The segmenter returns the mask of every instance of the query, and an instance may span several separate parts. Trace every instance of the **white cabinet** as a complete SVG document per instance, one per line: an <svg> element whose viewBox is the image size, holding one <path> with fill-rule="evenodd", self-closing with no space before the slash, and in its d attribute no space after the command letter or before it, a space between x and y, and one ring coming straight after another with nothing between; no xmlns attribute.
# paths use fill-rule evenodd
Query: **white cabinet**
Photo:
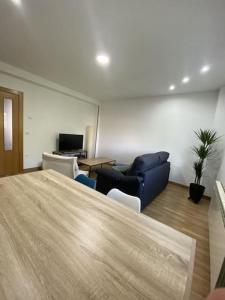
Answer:
<svg viewBox="0 0 225 300"><path fill-rule="evenodd" d="M211 200L209 211L209 232L210 254L210 263L211 289L214 289L217 285L217 287L225 285L225 242L225 195L224 190L220 182L217 181L214 190L214 194Z"/></svg>

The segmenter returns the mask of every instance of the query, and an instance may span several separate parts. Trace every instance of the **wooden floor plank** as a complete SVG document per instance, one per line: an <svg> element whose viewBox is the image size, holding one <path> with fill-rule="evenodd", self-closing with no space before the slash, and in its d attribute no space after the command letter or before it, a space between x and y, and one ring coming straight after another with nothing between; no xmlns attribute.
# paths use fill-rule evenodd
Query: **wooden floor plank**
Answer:
<svg viewBox="0 0 225 300"><path fill-rule="evenodd" d="M166 189L143 211L143 213L196 239L197 241L195 264L193 278L191 300L196 300L205 299L209 292L210 286L209 252L208 216L209 200L203 198L199 204L195 204L188 200L188 192L187 188L170 183L169 183Z"/></svg>

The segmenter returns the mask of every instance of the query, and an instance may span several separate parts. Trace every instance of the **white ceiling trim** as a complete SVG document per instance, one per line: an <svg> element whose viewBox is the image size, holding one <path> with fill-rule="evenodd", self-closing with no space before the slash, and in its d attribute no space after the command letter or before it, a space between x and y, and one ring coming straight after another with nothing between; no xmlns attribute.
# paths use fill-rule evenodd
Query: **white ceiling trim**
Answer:
<svg viewBox="0 0 225 300"><path fill-rule="evenodd" d="M100 103L97 99L91 98L85 95L73 90L60 85L36 75L13 66L0 61L0 73L1 73L12 76L25 81L57 92L76 99L77 100L83 101L99 105Z"/></svg>

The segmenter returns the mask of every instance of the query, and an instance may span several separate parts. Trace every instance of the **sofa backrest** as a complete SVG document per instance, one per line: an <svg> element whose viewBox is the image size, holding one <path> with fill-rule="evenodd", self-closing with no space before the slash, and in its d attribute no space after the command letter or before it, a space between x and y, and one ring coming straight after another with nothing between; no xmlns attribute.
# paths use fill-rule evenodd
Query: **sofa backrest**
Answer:
<svg viewBox="0 0 225 300"><path fill-rule="evenodd" d="M161 151L163 152L159 152L150 154L145 154L141 156L136 157L131 167L127 173L127 175L137 176L141 176L145 172L148 170L152 169L168 161L169 153L167 152Z"/></svg>

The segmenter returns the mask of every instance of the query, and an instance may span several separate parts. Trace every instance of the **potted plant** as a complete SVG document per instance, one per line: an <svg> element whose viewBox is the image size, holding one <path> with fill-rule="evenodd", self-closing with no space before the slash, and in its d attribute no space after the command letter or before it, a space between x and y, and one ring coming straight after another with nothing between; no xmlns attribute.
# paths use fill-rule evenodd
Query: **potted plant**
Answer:
<svg viewBox="0 0 225 300"><path fill-rule="evenodd" d="M215 143L216 143L218 139L217 132L214 130L203 130L201 129L197 131L196 130L195 134L199 140L201 145L193 147L193 152L197 155L197 159L194 163L193 166L195 173L195 182L190 184L189 192L190 196L189 198L193 200L197 204L201 199L204 193L205 189L205 188L202 184L201 186L201 181L203 174L206 160L213 154L213 147Z"/></svg>

